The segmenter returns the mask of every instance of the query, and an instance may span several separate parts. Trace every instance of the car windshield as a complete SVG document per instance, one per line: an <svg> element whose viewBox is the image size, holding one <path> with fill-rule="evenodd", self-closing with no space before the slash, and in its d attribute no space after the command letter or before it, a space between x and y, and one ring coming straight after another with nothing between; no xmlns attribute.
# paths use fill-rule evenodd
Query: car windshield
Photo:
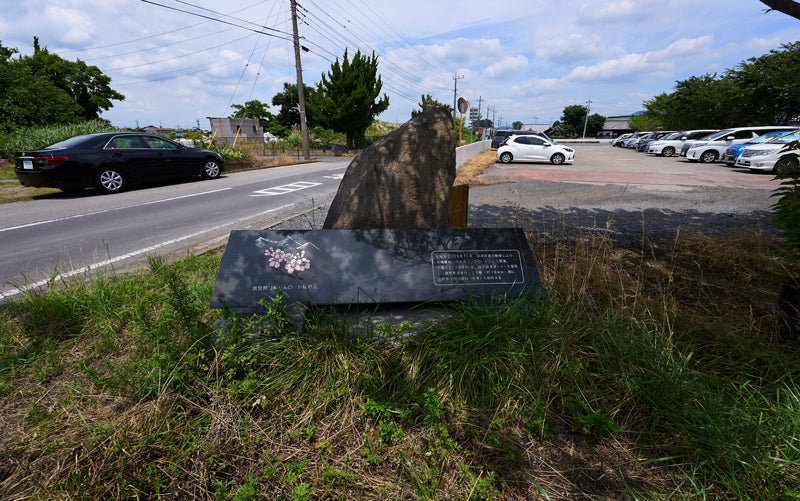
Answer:
<svg viewBox="0 0 800 501"><path fill-rule="evenodd" d="M724 130L702 137L701 140L715 140L728 135L733 131L730 130Z"/></svg>
<svg viewBox="0 0 800 501"><path fill-rule="evenodd" d="M76 136L53 144L44 148L45 150L58 149L72 148L79 145L92 139L92 136L81 135L83 136Z"/></svg>
<svg viewBox="0 0 800 501"><path fill-rule="evenodd" d="M771 144L786 144L796 140L800 140L800 130L792 132L777 137L768 142Z"/></svg>
<svg viewBox="0 0 800 501"><path fill-rule="evenodd" d="M762 135L749 142L752 144L759 144L763 143L770 142L777 137L786 134L793 132L794 131L780 131L770 132Z"/></svg>
<svg viewBox="0 0 800 501"><path fill-rule="evenodd" d="M670 140L679 138L681 134L681 132L676 132L678 133L673 133L668 135L661 138L661 140Z"/></svg>

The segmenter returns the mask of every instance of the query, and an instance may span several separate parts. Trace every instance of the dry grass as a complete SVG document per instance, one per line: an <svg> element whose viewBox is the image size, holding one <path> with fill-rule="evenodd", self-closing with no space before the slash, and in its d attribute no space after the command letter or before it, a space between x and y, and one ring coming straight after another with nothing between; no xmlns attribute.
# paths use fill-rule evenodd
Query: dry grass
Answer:
<svg viewBox="0 0 800 501"><path fill-rule="evenodd" d="M487 149L467 161L457 169L457 176L453 185L469 184L467 185L485 185L498 184L506 182L501 180L490 180L482 179L481 176L487 169L496 163L496 149Z"/></svg>

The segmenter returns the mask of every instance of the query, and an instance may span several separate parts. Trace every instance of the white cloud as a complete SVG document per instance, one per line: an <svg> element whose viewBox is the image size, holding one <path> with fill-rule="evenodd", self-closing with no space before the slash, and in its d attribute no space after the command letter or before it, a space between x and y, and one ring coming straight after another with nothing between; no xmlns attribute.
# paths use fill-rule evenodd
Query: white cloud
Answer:
<svg viewBox="0 0 800 501"><path fill-rule="evenodd" d="M601 36L596 34L586 34L573 33L566 37L545 39L537 43L535 49L537 57L552 62L566 64L569 62L573 63L604 56L619 54L624 50L619 47L606 47Z"/></svg>
<svg viewBox="0 0 800 501"><path fill-rule="evenodd" d="M520 54L516 56L506 56L498 62L491 65L486 68L483 73L487 78L496 79L502 79L514 77L526 71L529 65L528 59Z"/></svg>
<svg viewBox="0 0 800 501"><path fill-rule="evenodd" d="M593 2L582 5L577 16L578 20L583 24L619 24L640 21L640 22L652 20L655 14L660 11L669 12L669 7L660 2L645 2L630 0L623 0L613 2L603 3Z"/></svg>
<svg viewBox="0 0 800 501"><path fill-rule="evenodd" d="M45 24L52 29L51 33L56 33L60 42L67 44L81 44L90 42L97 29L89 17L84 12L74 9L63 8L54 6L47 6L44 11Z"/></svg>
<svg viewBox="0 0 800 501"><path fill-rule="evenodd" d="M458 38L453 40L447 41L440 45L436 45L420 48L426 52L429 57L443 64L452 64L467 65L479 62L486 62L495 60L499 54L502 54L502 47L499 39L476 39Z"/></svg>

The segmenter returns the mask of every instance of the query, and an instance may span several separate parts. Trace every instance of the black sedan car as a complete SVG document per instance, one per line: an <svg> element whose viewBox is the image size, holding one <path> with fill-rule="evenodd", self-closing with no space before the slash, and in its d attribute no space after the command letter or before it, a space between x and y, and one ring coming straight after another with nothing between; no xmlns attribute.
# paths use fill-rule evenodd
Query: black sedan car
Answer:
<svg viewBox="0 0 800 501"><path fill-rule="evenodd" d="M218 178L224 169L224 161L220 155L209 150L187 147L157 135L125 132L111 132L76 136L35 151L17 152L15 160L15 174L23 186L40 187L53 187L68 191L92 187L106 193L120 192L132 184L200 175L207 179Z"/></svg>

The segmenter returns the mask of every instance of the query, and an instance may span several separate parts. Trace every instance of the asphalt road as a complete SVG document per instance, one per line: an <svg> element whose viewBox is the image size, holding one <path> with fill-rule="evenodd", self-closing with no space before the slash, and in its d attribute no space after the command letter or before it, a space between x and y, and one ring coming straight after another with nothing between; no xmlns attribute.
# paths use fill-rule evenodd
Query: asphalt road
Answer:
<svg viewBox="0 0 800 501"><path fill-rule="evenodd" d="M0 217L0 299L17 296L20 286L41 286L55 276L78 276L112 268L119 271L141 265L149 255L188 254L224 244L231 229L261 229L303 212L317 200L329 199L336 190L351 158L335 158L313 163L227 174L216 180L200 180L136 188L115 195L97 195L91 189L77 195L59 193L34 200L3 205Z"/></svg>

